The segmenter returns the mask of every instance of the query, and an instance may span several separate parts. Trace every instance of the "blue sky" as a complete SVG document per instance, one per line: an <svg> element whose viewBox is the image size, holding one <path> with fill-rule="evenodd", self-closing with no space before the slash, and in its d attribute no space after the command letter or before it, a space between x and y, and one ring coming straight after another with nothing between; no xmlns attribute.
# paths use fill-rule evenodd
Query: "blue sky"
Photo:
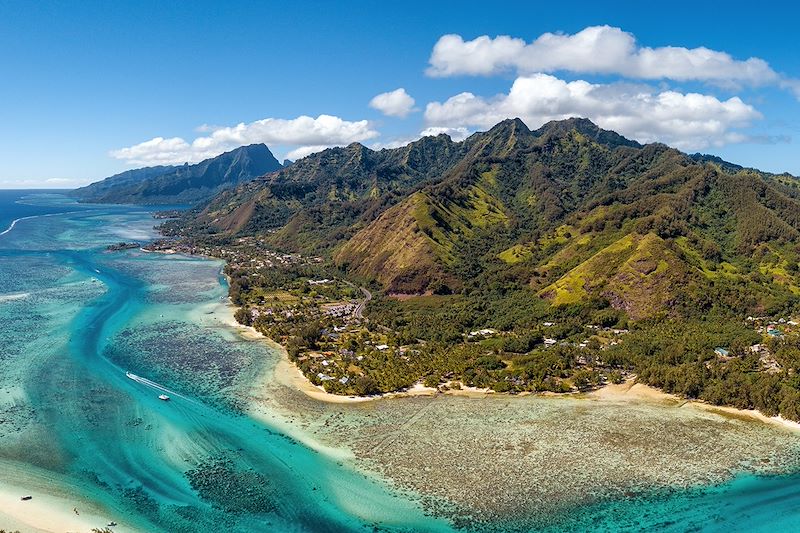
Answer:
<svg viewBox="0 0 800 533"><path fill-rule="evenodd" d="M495 8L484 2L302 2L174 2L0 2L0 188L66 187L89 182L135 166L199 159L229 149L238 143L266 141L278 157L297 157L321 147L358 141L372 147L393 146L428 132L448 131L455 137L481 130L507 115L519 115L534 129L549 119L580 114L642 141L660 140L689 151L711 152L738 163L771 171L800 173L797 145L800 134L800 67L796 31L800 8L767 9L765 4L673 1L655 8L640 2L509 2ZM405 93L386 96L370 105L374 97L403 88Z"/></svg>

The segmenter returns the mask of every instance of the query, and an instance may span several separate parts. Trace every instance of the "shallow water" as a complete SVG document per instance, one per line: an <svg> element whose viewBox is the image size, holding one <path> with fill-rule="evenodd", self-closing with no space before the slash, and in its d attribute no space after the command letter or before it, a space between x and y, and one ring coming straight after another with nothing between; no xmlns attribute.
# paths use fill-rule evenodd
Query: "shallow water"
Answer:
<svg viewBox="0 0 800 533"><path fill-rule="evenodd" d="M369 529L376 525L389 530L449 529L444 521L428 519L413 502L397 499L385 485L303 445L263 423L242 416L237 400L237 390L275 356L263 343L243 341L225 326L199 326L194 317L198 306L223 299L226 291L217 278L222 263L131 251L107 253L104 246L122 239L152 237L153 220L144 210L94 207L84 209L59 200L72 214L25 219L0 238L2 349L0 360L0 460L3 469L40 469L57 473L67 483L81 488L83 498L114 505L117 523L153 531L256 531L341 531ZM159 385L153 386L126 378L127 369ZM170 402L159 401L160 386L172 393Z"/></svg>
<svg viewBox="0 0 800 533"><path fill-rule="evenodd" d="M334 406L317 403L268 379L279 356L260 341L247 341L218 318L227 296L220 262L140 252L104 252L105 246L118 241L154 239L153 220L145 208L78 205L59 195L7 194L0 198L0 232L25 209L25 217L0 239L0 473L35 474L102 506L124 529L151 531L355 531L363 530L444 531L459 527L478 530L718 531L789 530L800 528L800 477L788 475L756 476L797 470L797 436L779 429L668 406L540 398L419 398ZM157 398L165 389L172 398L168 403ZM128 380L126 370L145 379Z"/></svg>

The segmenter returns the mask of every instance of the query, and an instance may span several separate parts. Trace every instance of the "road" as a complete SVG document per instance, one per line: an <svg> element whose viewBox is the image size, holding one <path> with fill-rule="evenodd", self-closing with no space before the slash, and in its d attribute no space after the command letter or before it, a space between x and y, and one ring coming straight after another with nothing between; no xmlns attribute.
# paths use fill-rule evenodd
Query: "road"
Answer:
<svg viewBox="0 0 800 533"><path fill-rule="evenodd" d="M364 296L364 300L361 301L356 307L353 314L354 318L363 319L363 312L365 308L367 303L372 299L372 293L364 287L359 287Z"/></svg>

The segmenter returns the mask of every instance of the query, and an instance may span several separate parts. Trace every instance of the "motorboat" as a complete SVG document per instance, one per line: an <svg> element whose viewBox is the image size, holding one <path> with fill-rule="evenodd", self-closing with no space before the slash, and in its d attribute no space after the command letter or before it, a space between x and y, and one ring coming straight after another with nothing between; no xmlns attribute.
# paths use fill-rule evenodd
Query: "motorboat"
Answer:
<svg viewBox="0 0 800 533"><path fill-rule="evenodd" d="M169 396L165 394L162 394L158 396L159 399L163 401L169 401L170 399L170 397Z"/></svg>

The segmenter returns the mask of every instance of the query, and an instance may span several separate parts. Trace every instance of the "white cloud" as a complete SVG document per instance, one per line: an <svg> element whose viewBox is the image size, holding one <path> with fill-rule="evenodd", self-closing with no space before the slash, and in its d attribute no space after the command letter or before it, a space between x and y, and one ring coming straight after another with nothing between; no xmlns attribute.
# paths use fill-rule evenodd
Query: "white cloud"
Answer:
<svg viewBox="0 0 800 533"><path fill-rule="evenodd" d="M465 127L452 127L432 126L424 129L420 134L420 136L436 136L443 134L450 136L453 141L459 141L463 140L470 135L471 132Z"/></svg>
<svg viewBox="0 0 800 533"><path fill-rule="evenodd" d="M790 91L793 92L796 98L800 99L800 80L796 79L786 79L781 82L781 87Z"/></svg>
<svg viewBox="0 0 800 533"><path fill-rule="evenodd" d="M130 164L156 165L163 164L182 163L188 161L195 161L191 145L181 138L176 137L168 139L157 137L150 140L128 147L112 151L110 155L115 158L125 160Z"/></svg>
<svg viewBox="0 0 800 533"><path fill-rule="evenodd" d="M285 158L295 161L302 158L307 156L313 153L320 152L334 145L313 145L311 146L302 146L295 149L289 152L285 156Z"/></svg>
<svg viewBox="0 0 800 533"><path fill-rule="evenodd" d="M335 116L321 115L316 118L301 116L294 119L280 119L270 118L228 127L202 127L202 131L209 134L194 139L191 143L179 137L169 138L158 137L135 145L110 152L111 156L133 165L179 164L185 162L197 162L243 145L258 143L264 143L272 147L276 145L296 147L286 155L292 159L332 146L343 145L372 139L379 135L366 120L356 121L347 121Z"/></svg>
<svg viewBox="0 0 800 533"><path fill-rule="evenodd" d="M370 101L369 106L388 116L400 117L402 118L408 116L414 109L415 100L406 92L404 88L399 88L395 90L377 95Z"/></svg>
<svg viewBox="0 0 800 533"><path fill-rule="evenodd" d="M671 46L652 48L639 46L632 34L615 27L605 26L591 26L573 35L548 33L543 34L531 43L508 36L489 37L485 35L466 42L461 36L452 34L442 36L433 48L427 73L432 76L477 75L490 75L513 69L522 74L563 71L582 73L618 75L633 79L697 80L725 84L761 85L779 82L780 76L763 60L755 57L744 60L734 59L730 54L702 47L690 49Z"/></svg>
<svg viewBox="0 0 800 533"><path fill-rule="evenodd" d="M421 136L413 136L415 137L401 138L395 139L384 142L377 142L373 143L368 147L371 149L377 151L384 149L391 149L400 148L405 146L419 139Z"/></svg>
<svg viewBox="0 0 800 533"><path fill-rule="evenodd" d="M57 177L53 178L33 179L0 179L0 190L5 189L71 189L89 184L91 180L84 178L72 178Z"/></svg>
<svg viewBox="0 0 800 533"><path fill-rule="evenodd" d="M538 74L517 78L509 93L486 99L468 92L459 94L442 103L434 102L428 104L425 113L425 121L432 128L489 128L505 118L521 117L530 127L536 128L548 121L576 117L587 117L600 126L642 142L663 142L684 150L693 150L743 141L747 138L735 129L745 127L762 116L757 110L737 97L723 100L707 95L666 90L660 92L649 86L625 84L594 84L581 80L568 82L547 74Z"/></svg>
<svg viewBox="0 0 800 533"><path fill-rule="evenodd" d="M438 127L434 126L425 128L416 135L407 137L396 138L388 141L371 143L370 147L372 150L391 149L404 147L413 142L417 141L423 137L430 136L437 136L441 134L446 134L454 141L458 142L463 140L473 132L464 127Z"/></svg>

